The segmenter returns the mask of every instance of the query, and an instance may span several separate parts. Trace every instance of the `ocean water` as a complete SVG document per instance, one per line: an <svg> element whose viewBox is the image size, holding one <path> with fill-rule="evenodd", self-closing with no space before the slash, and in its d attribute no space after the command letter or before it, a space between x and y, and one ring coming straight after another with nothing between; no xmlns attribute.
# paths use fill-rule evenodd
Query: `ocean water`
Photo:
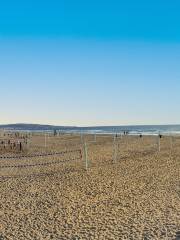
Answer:
<svg viewBox="0 0 180 240"><path fill-rule="evenodd" d="M140 125L136 126L114 126L94 127L87 127L83 128L69 129L71 130L66 129L66 132L86 133L93 134L123 134L125 130L126 131L127 131L129 135L140 135L138 134L147 135L155 135L159 134L168 135L180 135L180 125Z"/></svg>
<svg viewBox="0 0 180 240"><path fill-rule="evenodd" d="M165 135L180 135L180 125L146 125L126 126L114 126L84 127L66 127L45 125L31 126L27 125L23 125L23 126L11 128L6 128L8 131L8 129L12 131L33 132L47 132L51 133L55 130L58 132L62 133L66 133L91 134L124 134L124 132L128 132L129 135L140 135L138 134L147 135L156 135L160 134Z"/></svg>

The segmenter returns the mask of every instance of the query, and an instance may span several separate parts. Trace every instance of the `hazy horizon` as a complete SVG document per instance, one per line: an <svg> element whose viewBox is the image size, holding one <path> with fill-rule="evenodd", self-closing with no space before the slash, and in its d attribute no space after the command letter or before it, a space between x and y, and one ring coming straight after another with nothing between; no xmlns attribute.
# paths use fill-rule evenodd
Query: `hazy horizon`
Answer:
<svg viewBox="0 0 180 240"><path fill-rule="evenodd" d="M148 126L146 127L151 126L180 126L180 122L179 124L138 124L132 125L134 124L120 125L86 125L82 126L76 125L65 125L51 124L35 123L13 123L1 124L0 122L0 126L7 125L37 125L46 126L50 125L48 126L67 127L75 127L79 128L83 127L88 128L109 127L129 127L127 126L132 127L130 126L134 127L143 126Z"/></svg>
<svg viewBox="0 0 180 240"><path fill-rule="evenodd" d="M164 0L146 2L139 0L135 2L131 0L127 2L121 1L97 1L85 2L81 0L55 1L51 3L47 1L36 1L26 2L20 1L2 2L0 11L0 124L20 122L30 123L72 126L106 126L129 125L163 125L180 123L180 114L178 110L180 102L180 31L179 27L180 21L180 3L176 1L171 2Z"/></svg>

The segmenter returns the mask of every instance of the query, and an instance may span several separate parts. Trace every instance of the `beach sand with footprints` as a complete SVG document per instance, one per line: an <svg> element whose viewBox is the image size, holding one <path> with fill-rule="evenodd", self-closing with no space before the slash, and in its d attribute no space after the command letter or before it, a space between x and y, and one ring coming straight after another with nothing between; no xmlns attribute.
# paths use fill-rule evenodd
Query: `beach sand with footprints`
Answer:
<svg viewBox="0 0 180 240"><path fill-rule="evenodd" d="M126 239L131 240L180 239L180 137L163 137L158 145L158 137L119 136L115 139L111 136L88 135L82 137L77 135L48 136L36 135L28 139L28 148L23 152L1 152L0 167L0 239L15 240L46 240L50 239L59 240L74 240L82 239L95 240ZM85 164L84 141L87 142L87 161Z"/></svg>

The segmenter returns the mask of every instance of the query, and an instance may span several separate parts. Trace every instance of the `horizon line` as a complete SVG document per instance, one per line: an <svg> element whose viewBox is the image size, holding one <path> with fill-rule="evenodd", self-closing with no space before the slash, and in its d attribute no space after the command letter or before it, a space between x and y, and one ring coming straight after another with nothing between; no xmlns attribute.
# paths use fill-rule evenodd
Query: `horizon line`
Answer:
<svg viewBox="0 0 180 240"><path fill-rule="evenodd" d="M116 127L133 126L175 126L180 125L180 123L172 123L164 124L166 123L160 124L128 124L112 125L88 125L84 126L76 125L64 125L50 124L34 123L9 123L5 124L0 124L0 126L17 125L34 125L47 126L58 127L62 127L79 128L85 128L102 127Z"/></svg>

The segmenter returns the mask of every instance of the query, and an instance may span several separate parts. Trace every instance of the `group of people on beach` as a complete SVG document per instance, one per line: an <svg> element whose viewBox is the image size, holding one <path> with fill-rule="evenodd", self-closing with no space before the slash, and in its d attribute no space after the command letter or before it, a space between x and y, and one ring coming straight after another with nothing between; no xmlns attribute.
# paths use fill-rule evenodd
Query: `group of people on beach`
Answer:
<svg viewBox="0 0 180 240"><path fill-rule="evenodd" d="M129 134L129 131L124 131L124 135L128 135ZM158 135L159 138L162 138L164 136L161 134ZM143 136L140 132L139 137L142 138ZM116 134L117 135L117 134ZM117 136L116 136L117 137Z"/></svg>
<svg viewBox="0 0 180 240"><path fill-rule="evenodd" d="M129 131L125 131L123 132L124 136L129 134ZM142 133L140 133L139 136L141 139L143 137ZM162 134L159 134L158 137L161 138L163 137ZM118 134L116 134L116 139L118 136Z"/></svg>

